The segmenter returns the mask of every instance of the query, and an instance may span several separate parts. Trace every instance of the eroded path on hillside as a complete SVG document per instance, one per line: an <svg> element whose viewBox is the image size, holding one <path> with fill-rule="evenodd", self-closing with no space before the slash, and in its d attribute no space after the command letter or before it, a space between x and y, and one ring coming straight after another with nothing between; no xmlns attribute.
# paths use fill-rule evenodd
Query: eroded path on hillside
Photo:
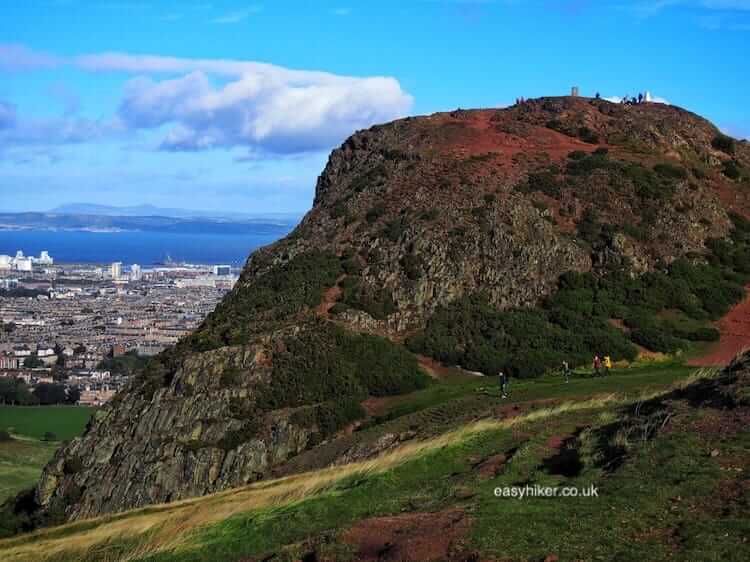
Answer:
<svg viewBox="0 0 750 562"><path fill-rule="evenodd" d="M745 299L731 309L727 315L717 322L716 326L721 335L718 343L712 346L707 353L688 362L690 366L713 367L727 365L736 355L750 347L750 287L748 285Z"/></svg>

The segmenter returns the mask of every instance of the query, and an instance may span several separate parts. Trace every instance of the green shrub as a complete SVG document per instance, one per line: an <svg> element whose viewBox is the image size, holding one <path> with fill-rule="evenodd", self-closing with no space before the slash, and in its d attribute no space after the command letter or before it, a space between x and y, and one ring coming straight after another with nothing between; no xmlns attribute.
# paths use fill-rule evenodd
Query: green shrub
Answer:
<svg viewBox="0 0 750 562"><path fill-rule="evenodd" d="M353 398L347 398L336 401L330 401L296 411L291 418L291 422L296 425L307 428L317 428L317 433L311 442L316 443L334 434L351 423L366 416L366 412L359 401Z"/></svg>
<svg viewBox="0 0 750 562"><path fill-rule="evenodd" d="M521 190L528 193L539 192L554 197L559 195L564 183L558 179L557 174L549 169L541 172L530 173L526 183Z"/></svg>
<svg viewBox="0 0 750 562"><path fill-rule="evenodd" d="M438 209L428 209L430 210L423 211L419 216L420 220L427 221L431 221L435 220L438 216L439 214L437 210Z"/></svg>
<svg viewBox="0 0 750 562"><path fill-rule="evenodd" d="M688 173L683 167L668 163L659 163L654 166L654 171L661 176L665 178L680 180L686 180L688 177Z"/></svg>
<svg viewBox="0 0 750 562"><path fill-rule="evenodd" d="M367 222L371 224L375 223L381 216L385 214L385 208L381 205L378 204L368 210L365 217Z"/></svg>
<svg viewBox="0 0 750 562"><path fill-rule="evenodd" d="M568 158L572 160L580 160L585 159L588 155L588 153L584 151L580 150L575 150L577 151L573 151L568 154Z"/></svg>
<svg viewBox="0 0 750 562"><path fill-rule="evenodd" d="M384 231L386 238L392 242L396 242L402 237L406 230L407 226L406 221L403 217L400 217L388 223Z"/></svg>
<svg viewBox="0 0 750 562"><path fill-rule="evenodd" d="M604 321L587 316L591 309L590 293L562 296L563 302L549 303L548 310L532 309L500 311L493 307L483 294L471 295L438 310L428 322L425 332L406 341L412 351L427 354L449 364L459 364L469 369L492 375L501 369L516 377L533 377L558 367L564 359L576 364L588 363L592 348L605 349L617 358L633 358L635 351L622 333L606 325Z"/></svg>
<svg viewBox="0 0 750 562"><path fill-rule="evenodd" d="M741 176L741 170L738 163L734 160L728 160L723 162L722 167L722 171L725 176L733 180L738 180Z"/></svg>
<svg viewBox="0 0 750 562"><path fill-rule="evenodd" d="M328 322L314 320L298 334L284 339L285 350L274 355L272 375L268 386L257 391L257 407L264 411L287 407L296 407L347 398L361 400L368 395L381 396L404 393L424 387L428 381L419 368L415 358L402 347L378 336L350 333Z"/></svg>
<svg viewBox="0 0 750 562"><path fill-rule="evenodd" d="M1 431L0 429L0 443L5 442L13 441L13 439L7 430L2 429Z"/></svg>
<svg viewBox="0 0 750 562"><path fill-rule="evenodd" d="M330 310L330 313L336 315L341 314L350 309L349 308L349 307L343 303L339 302L335 302L337 303L334 303Z"/></svg>
<svg viewBox="0 0 750 562"><path fill-rule="evenodd" d="M587 175L597 170L604 170L611 169L613 164L606 155L596 154L598 155L589 155L584 158L568 162L566 166L566 173L571 176L582 176Z"/></svg>
<svg viewBox="0 0 750 562"><path fill-rule="evenodd" d="M592 130L585 126L583 126L578 129L577 133L579 138L584 142L591 144L596 144L599 142L599 138L597 134Z"/></svg>
<svg viewBox="0 0 750 562"><path fill-rule="evenodd" d="M337 219L347 216L348 212L346 205L342 202L337 202L334 206L331 212L332 219Z"/></svg>
<svg viewBox="0 0 750 562"><path fill-rule="evenodd" d="M736 142L733 138L723 134L719 133L713 139L711 145L716 149L724 152L728 154L734 154L736 147Z"/></svg>
<svg viewBox="0 0 750 562"><path fill-rule="evenodd" d="M679 340L655 327L645 327L631 331L631 339L636 343L652 351L666 353L672 353L680 349L681 345Z"/></svg>

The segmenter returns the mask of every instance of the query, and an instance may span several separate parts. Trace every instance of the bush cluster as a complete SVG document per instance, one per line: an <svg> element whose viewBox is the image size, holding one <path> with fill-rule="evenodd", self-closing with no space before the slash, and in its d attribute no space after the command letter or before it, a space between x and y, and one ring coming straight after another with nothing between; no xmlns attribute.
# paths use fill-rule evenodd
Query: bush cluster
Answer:
<svg viewBox="0 0 750 562"><path fill-rule="evenodd" d="M724 152L728 154L734 154L736 148L736 144L733 138L723 134L719 133L713 138L712 142L712 146L716 149Z"/></svg>
<svg viewBox="0 0 750 562"><path fill-rule="evenodd" d="M332 252L311 251L295 257L287 263L275 266L246 286L239 285L223 300L195 333L181 341L179 346L194 351L204 351L227 345L244 344L253 333L252 327L262 321L276 321L287 317L307 307L314 307L319 303L325 290L333 285L342 271L342 261Z"/></svg>
<svg viewBox="0 0 750 562"><path fill-rule="evenodd" d="M584 302L576 303L571 308L559 302L550 308L522 309L500 312L492 306L486 296L480 293L462 299L438 311L430 320L424 333L408 339L407 344L412 351L426 354L449 364L456 364L487 374L495 374L500 370L521 378L538 376L551 369L558 368L564 359L576 365L586 363L594 352L607 353L617 359L633 359L636 351L621 332L607 324L605 318L598 318L580 309Z"/></svg>
<svg viewBox="0 0 750 562"><path fill-rule="evenodd" d="M378 290L366 291L358 278L348 277L341 284L343 291L341 302L353 308L365 311L374 318L381 320L396 311L396 306L393 300L391 292L384 288Z"/></svg>
<svg viewBox="0 0 750 562"><path fill-rule="evenodd" d="M364 334L354 334L330 323L316 320L296 335L285 338L283 351L274 354L273 371L269 385L258 391L256 405L260 410L265 411L288 407L295 407L332 401L345 404L344 399L354 399L358 401L369 395L381 396L405 393L424 387L428 381L419 368L416 359L403 348L382 337Z"/></svg>
<svg viewBox="0 0 750 562"><path fill-rule="evenodd" d="M330 401L312 406L302 408L294 412L291 418L292 423L299 426L309 428L316 428L316 432L310 437L309 446L315 446L325 439L357 420L365 417L366 413L360 402L354 398L346 398L338 401Z"/></svg>
<svg viewBox="0 0 750 562"><path fill-rule="evenodd" d="M720 333L705 321L719 318L745 296L743 284L750 280L750 221L734 215L734 230L729 240L709 243L710 252L705 262L693 263L686 259L677 260L665 271L648 273L635 277L624 271L609 271L599 275L570 272L560 276L558 291L537 308L498 311L482 293L468 296L438 310L428 322L425 331L409 339L406 344L412 351L429 355L441 361L490 374L503 370L517 377L532 377L557 368L564 359L574 365L587 364L595 353L611 355L614 359L633 359L636 352L632 342L651 350L670 353L686 347L690 341L716 341ZM630 330L628 334L610 325L610 319L622 319ZM591 235L601 236L603 226L589 220L599 229ZM670 316L659 315L666 310L680 311Z"/></svg>

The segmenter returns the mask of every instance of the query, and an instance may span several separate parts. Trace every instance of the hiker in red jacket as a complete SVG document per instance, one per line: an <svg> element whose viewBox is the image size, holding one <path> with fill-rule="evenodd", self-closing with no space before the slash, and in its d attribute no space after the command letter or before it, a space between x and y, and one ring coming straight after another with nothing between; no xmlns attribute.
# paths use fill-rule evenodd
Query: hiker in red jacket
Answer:
<svg viewBox="0 0 750 562"><path fill-rule="evenodd" d="M597 353L594 358L593 363L593 367L594 373L597 377L601 375L601 371L602 363L601 359Z"/></svg>

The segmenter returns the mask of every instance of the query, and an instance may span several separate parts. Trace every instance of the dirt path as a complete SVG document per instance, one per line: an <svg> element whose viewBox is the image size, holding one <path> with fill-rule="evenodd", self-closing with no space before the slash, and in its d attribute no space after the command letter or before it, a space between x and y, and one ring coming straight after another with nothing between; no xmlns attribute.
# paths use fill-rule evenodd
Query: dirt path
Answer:
<svg viewBox="0 0 750 562"><path fill-rule="evenodd" d="M322 317L328 317L330 310L339 299L342 293L342 289L338 284L343 280L344 276L342 276L337 279L336 284L325 291L321 302L316 309L317 314Z"/></svg>
<svg viewBox="0 0 750 562"><path fill-rule="evenodd" d="M731 309L729 313L717 322L716 326L719 330L721 335L719 342L710 349L705 355L689 360L688 365L695 366L710 367L727 365L737 354L750 347L750 287L747 287L747 294L745 299Z"/></svg>
<svg viewBox="0 0 750 562"><path fill-rule="evenodd" d="M461 510L449 510L435 513L412 513L396 516L371 518L360 521L343 534L343 541L356 549L356 560L367 562L412 562L453 561L472 559L471 555L462 549L461 540L469 530L470 522Z"/></svg>

